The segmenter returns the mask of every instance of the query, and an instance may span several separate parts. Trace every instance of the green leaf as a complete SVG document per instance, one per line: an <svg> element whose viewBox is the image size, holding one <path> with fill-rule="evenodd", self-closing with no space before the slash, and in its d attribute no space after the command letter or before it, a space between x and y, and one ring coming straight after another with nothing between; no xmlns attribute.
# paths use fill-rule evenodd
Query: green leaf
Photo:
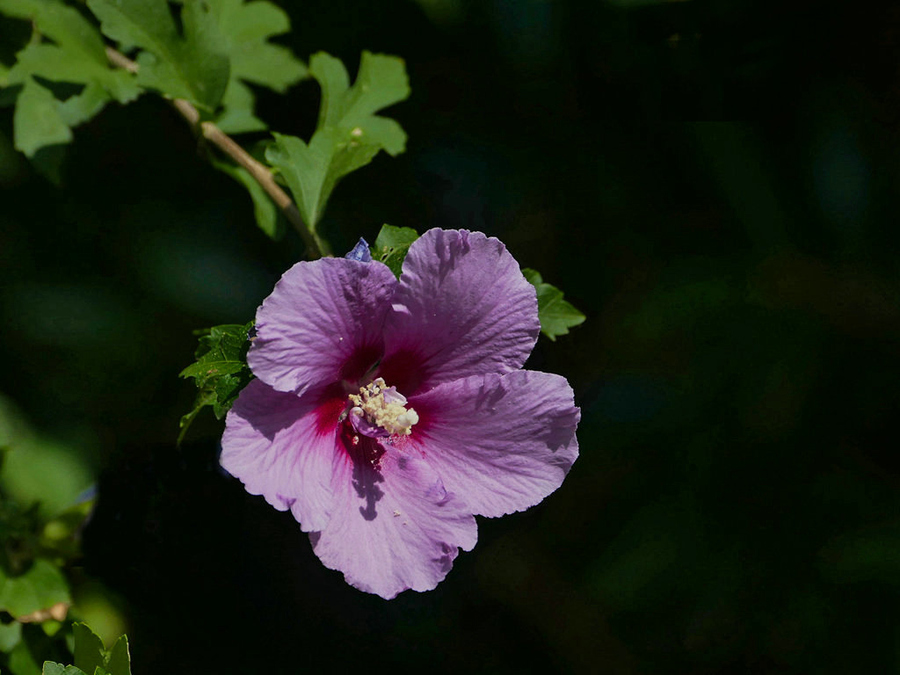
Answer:
<svg viewBox="0 0 900 675"><path fill-rule="evenodd" d="M254 322L243 325L222 325L199 331L199 345L195 353L196 362L183 370L179 375L184 378L193 377L199 391L193 409L183 417L180 423L181 430L178 439L179 444L193 420L203 407L212 406L217 419L221 419L228 411L239 393L253 377L249 368L246 364L246 355L249 344L248 334Z"/></svg>
<svg viewBox="0 0 900 675"><path fill-rule="evenodd" d="M263 131L267 129L267 125L254 115L255 97L251 89L239 80L231 79L222 101L223 112L216 118L216 125L224 132L230 134L244 133L256 131Z"/></svg>
<svg viewBox="0 0 900 675"><path fill-rule="evenodd" d="M568 329L584 322L586 316L565 300L563 292L551 285L543 282L541 275L535 270L526 268L522 270L525 277L536 289L537 294L539 319L542 333L554 342L557 336L568 334Z"/></svg>
<svg viewBox="0 0 900 675"><path fill-rule="evenodd" d="M283 236L284 232L278 219L278 210L275 204L262 187L247 170L241 167L213 160L214 167L230 176L246 188L250 195L254 206L254 214L258 225L263 232L271 238L277 240Z"/></svg>
<svg viewBox="0 0 900 675"><path fill-rule="evenodd" d="M0 652L8 653L21 641L22 633L22 624L16 621L14 621L8 624L0 623Z"/></svg>
<svg viewBox="0 0 900 675"><path fill-rule="evenodd" d="M61 602L69 603L70 599L67 582L58 568L47 560L37 559L25 573L17 576L7 576L5 571L0 568L0 610L5 610L17 618L41 610L47 609Z"/></svg>
<svg viewBox="0 0 900 675"><path fill-rule="evenodd" d="M23 439L13 444L9 452L5 453L3 464L0 468L0 490L20 504L29 506L38 503L40 516L48 518L61 516L77 502L94 481L94 474L85 462L85 456L74 448L48 438L38 436Z"/></svg>
<svg viewBox="0 0 900 675"><path fill-rule="evenodd" d="M105 45L99 32L78 10L55 0L0 0L0 13L32 22L38 38L17 54L17 63L13 70L44 77L53 81L99 85L118 101L126 103L136 98L140 91L131 73L111 67L106 56ZM13 80L17 77L24 79L23 75L13 75ZM51 39L52 43L44 42L44 38Z"/></svg>
<svg viewBox="0 0 900 675"><path fill-rule="evenodd" d="M229 83L222 102L224 110L215 122L225 133L240 133L267 129L266 125L254 115L254 97L252 92L243 82L248 82L270 88L280 93L307 76L308 72L304 63L295 57L288 48L270 43L270 37L289 32L290 26L287 14L272 3L259 0L247 3L242 0L218 0L212 4L223 38L224 48L230 59L231 66Z"/></svg>
<svg viewBox="0 0 900 675"><path fill-rule="evenodd" d="M58 106L58 102L50 91L28 77L17 100L13 121L14 127L14 147L32 158L41 147L71 142L72 138L72 131L61 116Z"/></svg>
<svg viewBox="0 0 900 675"><path fill-rule="evenodd" d="M221 325L206 329L202 332L195 355L197 361L180 372L181 377L193 377L198 386L202 386L223 376L237 373L246 367L245 357L248 344L248 333L253 323L242 325Z"/></svg>
<svg viewBox="0 0 900 675"><path fill-rule="evenodd" d="M71 128L95 116L112 98L124 103L134 100L140 92L133 75L125 71L113 69L108 62L100 33L77 10L54 0L0 0L0 13L33 23L35 32L31 42L16 54L17 62L6 74L4 85L23 85L17 104L14 118L16 147L32 158L40 148L70 142L72 138ZM34 80L34 76L51 81L86 85L85 91L63 102Z"/></svg>
<svg viewBox="0 0 900 675"><path fill-rule="evenodd" d="M307 76L307 69L304 63L295 57L288 48L268 42L270 38L290 31L290 24L287 14L274 4L259 0L247 3L242 0L218 0L214 6L231 62L231 74L233 79L240 79L270 88L280 93Z"/></svg>
<svg viewBox="0 0 900 675"><path fill-rule="evenodd" d="M45 661L43 665L42 675L86 675L86 673L75 666L70 665L66 666L55 662Z"/></svg>
<svg viewBox="0 0 900 675"><path fill-rule="evenodd" d="M106 650L101 639L85 623L74 623L73 629L75 665L65 666L56 662L44 661L42 675L131 675L130 660L127 636L121 635L111 650Z"/></svg>
<svg viewBox="0 0 900 675"><path fill-rule="evenodd" d="M350 87L347 71L339 60L324 53L315 54L310 61L310 71L322 88L322 101L317 128L308 144L296 137L274 134L276 142L266 153L267 160L282 172L307 226L314 231L332 191L343 176L369 163L381 149L393 156L405 151L406 134L396 121L375 115L378 110L403 100L410 94L403 60L396 57L363 52L356 82Z"/></svg>
<svg viewBox="0 0 900 675"><path fill-rule="evenodd" d="M109 675L131 675L129 646L127 636L122 634L110 650L106 665Z"/></svg>
<svg viewBox="0 0 900 675"><path fill-rule="evenodd" d="M95 675L131 675L128 641L125 635L120 636L110 651L106 649L101 639L86 623L75 623L73 627L74 647L74 660L79 672L91 673Z"/></svg>
<svg viewBox="0 0 900 675"><path fill-rule="evenodd" d="M89 120L101 111L109 100L107 93L97 84L91 83L79 94L69 98L57 106L62 119L70 128L77 126Z"/></svg>
<svg viewBox="0 0 900 675"><path fill-rule="evenodd" d="M74 656L75 665L86 673L94 673L96 668L103 668L106 664L107 657L102 640L85 623L74 623L73 630L75 643Z"/></svg>
<svg viewBox="0 0 900 675"><path fill-rule="evenodd" d="M32 22L41 34L50 38L58 45L105 63L105 52L102 40L94 27L75 9L55 0L0 0L0 12L8 16Z"/></svg>
<svg viewBox="0 0 900 675"><path fill-rule="evenodd" d="M9 83L13 84L24 80L26 76L35 75L54 82L64 82L89 85L94 85L106 95L105 102L115 99L125 104L135 99L140 93L140 89L131 73L121 69L112 69L106 57L105 52L101 51L99 55L44 42L33 41L16 54L17 61L8 76ZM99 32L95 36L100 39Z"/></svg>
<svg viewBox="0 0 900 675"><path fill-rule="evenodd" d="M194 420L205 407L214 405L217 400L217 395L214 389L204 390L199 391L194 403L193 407L189 412L182 416L179 422L179 433L176 443L180 446L189 428Z"/></svg>
<svg viewBox="0 0 900 675"><path fill-rule="evenodd" d="M137 80L140 85L155 89L173 98L185 99L206 110L214 110L222 99L229 81L229 61L223 36L217 24L215 13L210 0L184 0L181 6L181 19L183 34L179 32L167 2L160 0L88 0L88 6L101 22L101 29L107 36L124 44L144 49L136 59L139 66Z"/></svg>
<svg viewBox="0 0 900 675"><path fill-rule="evenodd" d="M411 244L418 239L419 235L413 228L397 227L385 224L381 229L371 249L372 258L386 264L396 276L400 277L402 265Z"/></svg>

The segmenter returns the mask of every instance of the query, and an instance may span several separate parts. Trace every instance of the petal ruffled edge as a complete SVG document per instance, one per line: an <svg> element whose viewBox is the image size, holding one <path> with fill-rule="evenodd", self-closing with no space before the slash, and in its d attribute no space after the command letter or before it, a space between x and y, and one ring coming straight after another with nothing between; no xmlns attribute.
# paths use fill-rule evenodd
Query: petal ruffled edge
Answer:
<svg viewBox="0 0 900 675"><path fill-rule="evenodd" d="M301 396L277 391L255 378L242 391L226 418L226 427L222 440L221 465L226 471L240 480L250 494L261 495L275 508L282 511L290 509L304 531L320 530L327 525L333 505L333 475L335 459L336 420L332 425L324 417L330 410L328 399L320 389Z"/></svg>
<svg viewBox="0 0 900 675"><path fill-rule="evenodd" d="M325 258L314 261L298 263L287 271L256 313L256 336L248 352L248 364L257 377L276 390L299 394L313 387L335 382L342 379L357 380L380 358L383 350L383 324L398 282L388 267L380 262L365 263L341 258Z"/></svg>
<svg viewBox="0 0 900 675"><path fill-rule="evenodd" d="M535 289L524 277L517 262L500 241L478 232L432 229L423 234L410 248L403 265L400 283L392 299L393 308L386 318L385 329L386 352L381 368L384 378L407 396L442 383L486 372L505 373L522 367L533 348L540 330Z"/></svg>
<svg viewBox="0 0 900 675"><path fill-rule="evenodd" d="M348 455L334 475L335 512L323 531L311 533L310 538L315 552L325 566L342 572L347 584L389 600L404 590L426 591L434 589L447 575L460 548L471 551L477 541L477 526L474 518L457 497L446 490L435 472L421 458L386 444L382 449L377 463ZM377 443L372 439L361 438L364 443Z"/></svg>
<svg viewBox="0 0 900 675"><path fill-rule="evenodd" d="M426 460L435 470L449 490L457 494L474 514L492 517L500 516L534 506L559 487L578 456L576 431L581 411L574 403L574 394L567 381L562 376L535 371L520 370L503 375L491 374L471 377L445 384L409 400L421 419L414 429L411 439L422 451Z"/></svg>

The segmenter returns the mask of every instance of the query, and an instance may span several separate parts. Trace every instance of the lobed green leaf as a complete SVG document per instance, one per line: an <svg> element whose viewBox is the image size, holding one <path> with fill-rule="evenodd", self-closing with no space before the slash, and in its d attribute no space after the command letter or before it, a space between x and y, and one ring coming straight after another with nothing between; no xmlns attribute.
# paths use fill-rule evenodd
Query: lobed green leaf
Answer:
<svg viewBox="0 0 900 675"><path fill-rule="evenodd" d="M269 42L270 38L288 32L291 26L287 14L274 4L258 0L246 3L242 0L217 0L212 4L223 38L223 43L231 65L229 83L222 102L224 110L216 120L217 125L228 134L265 130L267 125L254 115L255 98L252 91L244 82L265 86L281 93L308 75L307 66L286 47Z"/></svg>
<svg viewBox="0 0 900 675"><path fill-rule="evenodd" d="M206 110L214 110L222 99L229 81L229 63L225 41L216 21L216 15L210 0L184 0L181 6L181 21L184 31L180 33L167 3L163 0L87 0L88 6L101 22L101 29L108 37L121 43L143 49L136 59L139 66L137 80L140 85L157 90L173 98L185 99Z"/></svg>
<svg viewBox="0 0 900 675"><path fill-rule="evenodd" d="M411 244L419 238L418 232L412 228L404 227L397 227L385 224L381 229L370 251L373 259L382 262L388 266L397 278L400 278L402 265Z"/></svg>
<svg viewBox="0 0 900 675"><path fill-rule="evenodd" d="M35 32L32 41L16 54L16 63L5 73L3 86L20 86L14 119L14 146L32 159L41 148L71 142L71 128L92 118L111 100L130 102L141 92L132 74L110 67L100 33L78 11L55 0L0 0L0 13L31 22ZM58 100L51 91L35 78L41 78L45 81L86 85L81 93L64 101Z"/></svg>
<svg viewBox="0 0 900 675"><path fill-rule="evenodd" d="M230 134L244 133L256 131L263 131L267 129L267 125L255 115L255 97L250 88L237 79L233 79L229 81L228 87L222 100L222 110L215 120L217 126L224 132Z"/></svg>
<svg viewBox="0 0 900 675"><path fill-rule="evenodd" d="M537 294L539 319L542 333L554 342L557 336L568 334L569 328L579 325L584 322L586 316L565 300L563 292L550 284L544 283L540 274L532 269L526 268L522 270L525 277L536 289Z"/></svg>
<svg viewBox="0 0 900 675"><path fill-rule="evenodd" d="M341 178L351 172L369 163L381 149L394 156L404 151L407 136L396 121L375 115L378 110L403 100L409 95L409 86L402 58L363 52L356 82L350 87L348 73L339 60L324 53L316 53L310 61L310 72L322 88L322 100L317 128L308 144L297 137L275 134L275 143L267 152L266 157L271 164L280 170L293 194L307 227L314 232L330 195Z"/></svg>

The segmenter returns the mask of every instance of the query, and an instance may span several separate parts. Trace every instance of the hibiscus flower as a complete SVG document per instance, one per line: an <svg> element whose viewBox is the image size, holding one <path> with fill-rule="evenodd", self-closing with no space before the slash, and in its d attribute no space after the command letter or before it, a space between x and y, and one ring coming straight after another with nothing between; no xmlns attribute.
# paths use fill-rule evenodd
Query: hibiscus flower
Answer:
<svg viewBox="0 0 900 675"><path fill-rule="evenodd" d="M575 432L580 415L567 381L558 375L521 369L539 335L536 293L503 243L480 233L432 229L410 246L400 280L381 262L337 257L299 263L286 272L259 309L248 362L256 378L243 390L228 415L220 463L253 494L262 495L275 509L290 511L311 540L315 553L327 567L342 571L348 584L389 599L404 590L432 590L447 574L460 548L470 551L478 539L474 515L494 517L530 508L559 487L578 454Z"/></svg>

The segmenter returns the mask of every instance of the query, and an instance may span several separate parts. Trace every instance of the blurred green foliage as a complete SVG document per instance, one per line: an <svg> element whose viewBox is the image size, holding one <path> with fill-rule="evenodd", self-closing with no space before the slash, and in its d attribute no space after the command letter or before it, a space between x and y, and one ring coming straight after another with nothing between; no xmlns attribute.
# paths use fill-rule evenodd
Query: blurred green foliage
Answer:
<svg viewBox="0 0 900 675"><path fill-rule="evenodd" d="M99 636L85 623L75 623L73 627L74 659L74 665L66 666L62 664L49 661L43 662L42 675L131 675L129 646L127 636L123 635L117 639L111 648L107 650Z"/></svg>
<svg viewBox="0 0 900 675"><path fill-rule="evenodd" d="M6 398L0 396L0 621L0 664L16 675L29 675L40 672L40 664L45 657L64 653L68 629L63 623L69 613L72 596L65 570L80 554L80 533L93 507L93 500L89 489L95 479L89 457L75 448L35 433L15 406Z"/></svg>

